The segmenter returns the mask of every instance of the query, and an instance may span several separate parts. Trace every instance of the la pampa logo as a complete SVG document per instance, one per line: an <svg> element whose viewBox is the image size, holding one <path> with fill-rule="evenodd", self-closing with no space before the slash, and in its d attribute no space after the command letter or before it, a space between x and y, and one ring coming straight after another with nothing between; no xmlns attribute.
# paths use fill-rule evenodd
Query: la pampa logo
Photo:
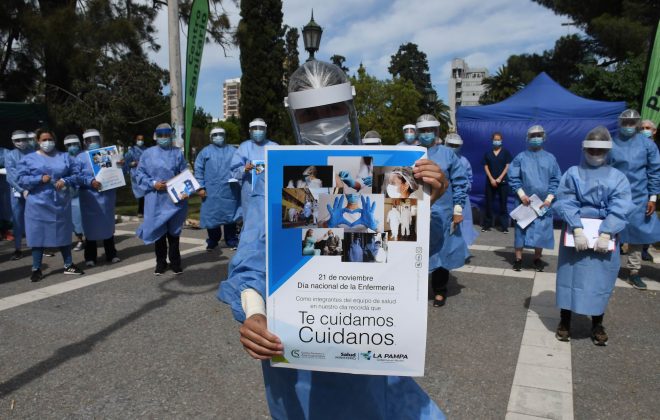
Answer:
<svg viewBox="0 0 660 420"><path fill-rule="evenodd" d="M365 353L361 353L362 358L367 360L371 360L373 354L372 351L369 351Z"/></svg>

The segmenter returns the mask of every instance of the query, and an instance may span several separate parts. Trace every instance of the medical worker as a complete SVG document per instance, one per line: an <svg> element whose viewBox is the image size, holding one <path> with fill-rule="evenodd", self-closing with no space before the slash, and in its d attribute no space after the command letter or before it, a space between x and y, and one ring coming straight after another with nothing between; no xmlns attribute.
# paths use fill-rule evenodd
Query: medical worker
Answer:
<svg viewBox="0 0 660 420"><path fill-rule="evenodd" d="M463 142L462 138L456 133L449 133L445 139L445 145L454 151L460 159L460 162L465 169L468 180L468 189L466 197L466 203L465 207L464 218L461 223L461 227L467 247L471 246L479 235L478 233L474 228L472 213L472 209L469 194L471 190L473 181L473 172L470 162L461 153Z"/></svg>
<svg viewBox="0 0 660 420"><path fill-rule="evenodd" d="M402 204L399 209L401 217L401 235L404 239L410 236L411 232L412 215L411 206L407 203Z"/></svg>
<svg viewBox="0 0 660 420"><path fill-rule="evenodd" d="M239 180L241 184L241 197L240 197L242 212L247 212L248 202L253 194L252 173L254 166L254 160L265 160L265 146L278 144L267 138L267 124L262 118L257 118L249 123L249 127L250 139L243 141L238 148L233 157L231 163L231 169L233 178ZM258 179L264 178L263 174L257 176Z"/></svg>
<svg viewBox="0 0 660 420"><path fill-rule="evenodd" d="M232 177L230 167L233 157L236 152L235 148L226 144L226 133L223 128L217 127L210 130L210 144L203 148L197 156L194 165L195 176L201 187L197 194L202 198L200 217L200 227L208 230L208 235L206 251L211 251L217 247L222 237L223 226L225 242L228 247L233 248L238 245L236 222L239 217L240 191L236 183L228 182Z"/></svg>
<svg viewBox="0 0 660 420"><path fill-rule="evenodd" d="M373 145L378 146L382 145L382 140L380 135L377 131L373 130L371 130L366 133L362 141L362 144L367 145Z"/></svg>
<svg viewBox="0 0 660 420"><path fill-rule="evenodd" d="M236 319L243 324L240 329L242 345L253 358L262 360L265 389L271 417L277 419L381 419L388 418L443 419L444 415L437 406L410 377L348 374L276 368L271 367L269 359L284 353L280 339L268 331L265 314L265 220L264 184L262 179L255 187L252 205L244 209L245 227L238 251L230 263L228 280L221 282L218 297L226 303L230 304ZM359 144L360 138L352 91L348 78L340 68L328 63L313 60L306 63L290 76L288 105L297 142L304 145L332 145ZM436 165L426 160L419 160L416 165L417 180L430 183L433 191L431 199L435 201L444 191L444 177Z"/></svg>
<svg viewBox="0 0 660 420"><path fill-rule="evenodd" d="M398 145L418 145L416 133L416 126L413 124L407 124L403 126L403 136L404 140L398 143Z"/></svg>
<svg viewBox="0 0 660 420"><path fill-rule="evenodd" d="M641 133L652 142L656 142L655 141L657 130L656 124L652 121L647 119L641 122ZM642 252L642 260L649 261L653 262L653 256L648 252L650 245L648 244L644 244Z"/></svg>
<svg viewBox="0 0 660 420"><path fill-rule="evenodd" d="M128 149L124 156L124 172L130 175L132 191L134 196L138 201L138 216L143 218L144 212L144 197L145 193L139 186L139 184L136 179L137 168L141 155L146 149L145 143L143 135L140 134L135 136L135 144Z"/></svg>
<svg viewBox="0 0 660 420"><path fill-rule="evenodd" d="M660 192L660 156L657 146L648 140L643 134L638 132L640 117L637 111L629 109L622 112L619 117L619 132L613 137L613 147L609 156L611 166L619 170L627 177L632 189L632 199L635 205L635 209L630 215L627 226L620 234L621 243L628 243L628 254L626 266L629 270L628 282L634 287L641 290L646 290L647 286L640 276L642 248L644 244L650 244L660 241L660 221L656 212L656 203L657 197Z"/></svg>
<svg viewBox="0 0 660 420"><path fill-rule="evenodd" d="M516 194L522 204L526 206L530 206L530 197L535 194L543 203L540 208L541 214L529 225L524 230L516 223L514 243L515 253L514 270L519 272L522 268L522 254L523 248L534 248L535 252L533 263L536 271L543 272L542 249L554 249L553 220L551 206L556 194L561 176L561 171L554 156L543 149L543 145L546 140L546 134L542 126L534 125L528 129L526 138L528 149L518 154L511 163L507 176L510 187Z"/></svg>
<svg viewBox="0 0 660 420"><path fill-rule="evenodd" d="M630 185L625 175L607 164L607 156L612 147L612 142L608 129L600 125L589 132L582 144L584 155L580 165L569 168L561 179L557 194L557 200L552 207L566 224L565 229L574 234L575 247L566 247L562 241L559 250L559 257L556 281L556 303L560 310L561 319L556 331L556 337L561 341L569 341L570 337L571 313L592 316L592 330L591 337L594 344L602 346L607 344L608 336L603 326L603 317L610 297L614 289L620 265L619 248L618 244L610 246L610 240L617 240L617 236L626 227L628 216L634 207L631 201ZM590 246L583 224L585 219L597 219L601 221L596 242Z"/></svg>
<svg viewBox="0 0 660 420"><path fill-rule="evenodd" d="M434 161L444 172L451 186L443 196L432 205L431 212L429 263L432 287L434 294L433 307L441 307L446 304L447 296L447 286L450 270L462 267L469 255L461 227L469 183L465 169L456 154L446 146L438 144L440 124L435 117L429 114L424 114L419 117L417 121L418 140L421 146L428 148L427 154L430 160Z"/></svg>
<svg viewBox="0 0 660 420"><path fill-rule="evenodd" d="M11 195L11 189L9 184L7 181L6 170L0 173L0 240L14 241L15 239L11 231L12 218ZM5 156L9 154L9 150L4 148L0 147L0 169L5 169Z"/></svg>
<svg viewBox="0 0 660 420"><path fill-rule="evenodd" d="M80 206L79 193L79 187L77 184L76 186L71 186L71 198L73 231L77 239L77 243L73 249L75 251L82 251L84 246L84 233ZM77 135L67 135L64 139L64 146L66 151L74 161L77 161L76 157L81 153L81 144Z"/></svg>
<svg viewBox="0 0 660 420"><path fill-rule="evenodd" d="M387 215L387 219L390 226L391 234L391 239L397 242L399 233L399 228L401 221L401 215L399 211L395 205L392 206Z"/></svg>
<svg viewBox="0 0 660 420"><path fill-rule="evenodd" d="M154 135L157 144L145 150L141 157L137 167L136 179L141 189L145 191L145 207L144 222L137 228L136 235L147 244L155 243L156 262L155 275L162 275L167 269L167 258L169 257L170 266L175 275L183 272L179 247L179 238L187 215L188 201L184 199L174 204L167 191L167 181L187 169L187 163L180 149L173 147L173 130L169 124L165 123L157 125Z"/></svg>
<svg viewBox="0 0 660 420"><path fill-rule="evenodd" d="M351 243L348 252L348 262L364 262L364 250L363 250L361 238L356 236Z"/></svg>
<svg viewBox="0 0 660 420"><path fill-rule="evenodd" d="M72 262L71 245L72 226L71 205L71 193L70 188L78 184L78 164L66 153L62 153L55 149L55 136L50 130L40 129L35 133L40 147L37 152L27 154L19 161L17 183L23 189L28 191L25 206L25 228L27 243L32 249L32 273L30 278L32 282L40 281L43 277L41 266L45 247L58 247L64 260L64 274L73 275L85 274Z"/></svg>
<svg viewBox="0 0 660 420"><path fill-rule="evenodd" d="M419 187L414 177L412 169L408 167L395 167L392 171L386 174L384 179L386 183L385 190L387 197L392 198L409 198L411 195L416 193Z"/></svg>
<svg viewBox="0 0 660 420"><path fill-rule="evenodd" d="M29 142L29 138L25 132L21 130L17 130L12 133L12 141L15 148L5 154L5 166L7 173L7 181L11 189L11 206L14 244L15 250L10 259L17 260L22 257L22 240L25 235L25 222L24 218L25 206L25 201L29 191L22 188L18 183L18 164L24 156L34 151Z"/></svg>
<svg viewBox="0 0 660 420"><path fill-rule="evenodd" d="M101 191L102 185L95 177L91 162L87 153L82 153L76 158L80 168L80 186L79 197L83 228L85 238L84 259L87 267L94 267L97 263L97 241L103 241L106 262L117 263L121 261L117 254L114 238L115 222L116 189ZM102 147L102 137L97 129L88 129L82 134L85 150L92 151Z"/></svg>
<svg viewBox="0 0 660 420"><path fill-rule="evenodd" d="M364 157L360 158L359 168L357 173L353 175L348 172L350 171L343 170L338 173L339 180L346 186L353 189L358 192L361 191L368 194L371 190L373 178L373 166L372 157Z"/></svg>
<svg viewBox="0 0 660 420"><path fill-rule="evenodd" d="M303 249L302 254L310 256L321 255L321 250L315 248L316 242L315 238L313 236L313 229L307 229L305 238L303 242Z"/></svg>

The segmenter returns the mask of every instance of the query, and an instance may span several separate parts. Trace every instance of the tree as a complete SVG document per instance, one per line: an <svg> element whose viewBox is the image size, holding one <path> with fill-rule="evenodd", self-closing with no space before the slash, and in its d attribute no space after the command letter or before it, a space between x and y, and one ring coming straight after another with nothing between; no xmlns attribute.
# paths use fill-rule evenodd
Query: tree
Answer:
<svg viewBox="0 0 660 420"><path fill-rule="evenodd" d="M287 87L290 76L297 70L300 65L299 60L298 44L299 36L298 29L294 27L290 27L285 24L283 30L285 34L285 84Z"/></svg>
<svg viewBox="0 0 660 420"><path fill-rule="evenodd" d="M419 107L426 113L431 113L434 104L429 104L427 98L431 93L435 93L432 87L427 57L425 53L419 50L417 45L413 43L408 43L400 46L396 54L391 57L391 61L388 70L394 78L399 77L405 80L411 81L421 96Z"/></svg>
<svg viewBox="0 0 660 420"><path fill-rule="evenodd" d="M238 44L240 49L240 61L242 74L241 81L241 94L239 106L242 124L241 131L243 136L247 136L249 122L258 117L263 118L268 124L269 137L276 139L282 143L287 139L286 132L286 116L283 104L285 89L283 84L285 55L284 41L282 37L282 0L243 0L240 4L240 12L241 20L238 26L237 33Z"/></svg>
<svg viewBox="0 0 660 420"><path fill-rule="evenodd" d="M240 135L240 127L238 122L235 122L230 119L226 119L228 120L218 122L214 124L214 127L220 127L225 129L226 135L226 142L230 144L239 144L242 139Z"/></svg>
<svg viewBox="0 0 660 420"><path fill-rule="evenodd" d="M523 85L518 77L511 72L507 66L501 66L495 75L483 79L482 83L486 89L484 93L480 98L479 103L483 105L491 104L499 102L511 96L521 89Z"/></svg>
<svg viewBox="0 0 660 420"><path fill-rule="evenodd" d="M344 65L346 59L343 55L336 55L331 56L330 59L332 63L340 68L344 73L348 74L349 70L349 68Z"/></svg>

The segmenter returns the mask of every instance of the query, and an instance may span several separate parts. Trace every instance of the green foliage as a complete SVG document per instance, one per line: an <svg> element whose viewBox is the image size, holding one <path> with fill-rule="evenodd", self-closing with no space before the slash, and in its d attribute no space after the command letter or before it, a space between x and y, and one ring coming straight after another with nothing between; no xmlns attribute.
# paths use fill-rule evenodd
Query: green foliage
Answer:
<svg viewBox="0 0 660 420"><path fill-rule="evenodd" d="M288 120L283 104L283 99L286 95L284 80L285 43L282 36L282 0L243 0L240 4L241 19L237 31L237 37L240 50L241 78L241 94L239 107L241 118L241 134L247 138L249 122L258 117L263 118L268 125L268 137L280 143L284 143L292 138L287 132Z"/></svg>
<svg viewBox="0 0 660 420"><path fill-rule="evenodd" d="M226 142L230 144L240 144L242 139L240 135L240 124L229 119L226 120L218 122L213 125L213 127L221 127L225 129L226 135Z"/></svg>
<svg viewBox="0 0 660 420"><path fill-rule="evenodd" d="M344 73L348 74L349 72L349 68L344 65L346 59L344 56L335 54L336 55L334 55L330 57L330 61L335 65L339 67Z"/></svg>
<svg viewBox="0 0 660 420"><path fill-rule="evenodd" d="M482 83L487 88L479 100L480 104L485 105L496 103L505 99L516 93L523 85L518 77L511 72L508 66L501 66L495 75L485 78Z"/></svg>
<svg viewBox="0 0 660 420"><path fill-rule="evenodd" d="M420 108L426 113L433 113L434 104L428 102L427 96L432 93L436 95L432 87L427 57L425 53L419 50L417 45L409 42L400 46L397 52L392 56L388 70L394 78L399 77L405 80L411 81L421 96L419 104Z"/></svg>
<svg viewBox="0 0 660 420"><path fill-rule="evenodd" d="M298 68L300 65L299 59L298 44L299 36L298 29L294 27L290 27L284 24L283 31L285 35L285 75L284 83L287 87L289 78Z"/></svg>
<svg viewBox="0 0 660 420"><path fill-rule="evenodd" d="M192 126L203 130L210 126L212 118L212 115L208 113L201 107L196 106L194 112L193 117Z"/></svg>

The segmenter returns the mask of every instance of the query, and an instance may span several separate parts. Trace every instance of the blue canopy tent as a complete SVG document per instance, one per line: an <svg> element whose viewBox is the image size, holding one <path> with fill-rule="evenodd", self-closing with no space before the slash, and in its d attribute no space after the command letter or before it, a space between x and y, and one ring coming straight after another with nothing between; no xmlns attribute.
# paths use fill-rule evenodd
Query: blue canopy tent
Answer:
<svg viewBox="0 0 660 420"><path fill-rule="evenodd" d="M578 164L581 158L581 142L591 129L599 125L604 125L611 131L616 129L618 116L626 107L625 102L610 102L590 100L577 96L558 84L545 73L541 73L523 89L503 101L491 105L472 107L459 107L457 111L457 129L464 142L462 152L472 165L474 176L473 186L470 196L472 203L483 207L486 178L482 163L484 153L492 149L491 137L494 132L500 132L503 137L503 146L510 151L513 157L526 149L526 132L529 127L536 124L542 125L546 131L546 142L543 148L555 155L563 173L571 166Z"/></svg>

